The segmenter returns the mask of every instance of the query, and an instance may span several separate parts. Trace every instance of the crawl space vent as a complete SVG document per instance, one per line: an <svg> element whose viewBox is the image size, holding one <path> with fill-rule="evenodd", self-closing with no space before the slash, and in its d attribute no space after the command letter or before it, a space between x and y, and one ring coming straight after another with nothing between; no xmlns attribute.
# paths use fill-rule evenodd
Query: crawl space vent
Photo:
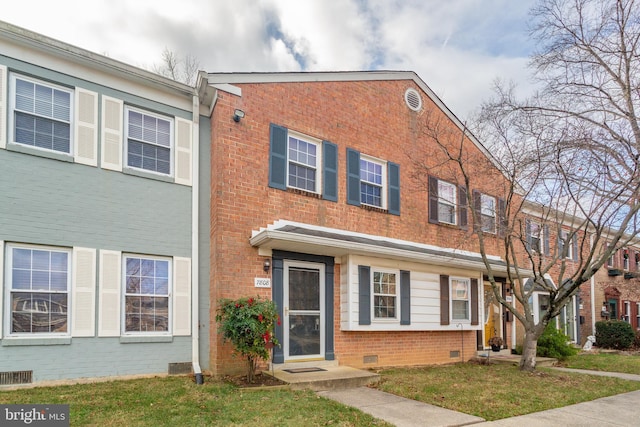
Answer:
<svg viewBox="0 0 640 427"><path fill-rule="evenodd" d="M407 105L410 109L417 112L422 108L422 100L420 94L416 90L412 88L408 88L405 92L404 98Z"/></svg>
<svg viewBox="0 0 640 427"><path fill-rule="evenodd" d="M9 372L0 372L0 385L9 385L28 384L32 383L32 371L11 371Z"/></svg>

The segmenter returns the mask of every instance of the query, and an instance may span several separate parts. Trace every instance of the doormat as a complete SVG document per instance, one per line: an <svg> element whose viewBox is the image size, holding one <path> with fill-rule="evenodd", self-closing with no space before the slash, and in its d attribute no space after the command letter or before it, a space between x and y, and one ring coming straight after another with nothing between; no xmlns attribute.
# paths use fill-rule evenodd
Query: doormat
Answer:
<svg viewBox="0 0 640 427"><path fill-rule="evenodd" d="M326 371L326 369L319 368L315 367L311 367L307 368L302 368L288 369L284 369L284 371L291 373L306 373L313 372Z"/></svg>

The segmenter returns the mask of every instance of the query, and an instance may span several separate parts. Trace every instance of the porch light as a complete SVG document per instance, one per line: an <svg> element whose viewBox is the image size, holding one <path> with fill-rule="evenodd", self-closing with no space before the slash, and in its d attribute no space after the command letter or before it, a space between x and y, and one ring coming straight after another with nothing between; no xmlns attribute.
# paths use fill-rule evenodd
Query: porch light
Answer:
<svg viewBox="0 0 640 427"><path fill-rule="evenodd" d="M233 119L235 122L239 122L240 120L241 119L245 117L245 115L244 111L239 109L235 109L233 117Z"/></svg>
<svg viewBox="0 0 640 427"><path fill-rule="evenodd" d="M271 265L270 260L266 258L263 264L263 268L265 272L269 272Z"/></svg>

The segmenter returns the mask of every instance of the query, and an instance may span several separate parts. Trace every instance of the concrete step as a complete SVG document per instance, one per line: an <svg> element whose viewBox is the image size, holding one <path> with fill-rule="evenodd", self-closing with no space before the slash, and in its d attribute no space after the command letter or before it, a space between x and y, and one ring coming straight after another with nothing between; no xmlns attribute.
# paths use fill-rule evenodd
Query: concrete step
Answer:
<svg viewBox="0 0 640 427"><path fill-rule="evenodd" d="M315 391L336 390L360 387L369 385L378 382L381 377L377 374L369 371L357 369L346 366L339 366L333 363L329 364L317 362L313 364L304 361L304 365L297 363L288 364L287 368L274 365L272 370L262 372L265 374L271 375L289 384L291 389L298 390L307 389ZM323 369L320 371L311 371L312 368L318 368ZM295 372L296 370L306 370L306 372ZM289 369L294 370L294 372L289 372L284 369Z"/></svg>

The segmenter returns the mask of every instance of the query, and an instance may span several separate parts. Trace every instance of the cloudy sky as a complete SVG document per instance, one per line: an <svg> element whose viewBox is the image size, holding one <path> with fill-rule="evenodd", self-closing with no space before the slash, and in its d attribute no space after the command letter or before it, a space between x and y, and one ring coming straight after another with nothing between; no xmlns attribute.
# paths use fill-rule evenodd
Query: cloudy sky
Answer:
<svg viewBox="0 0 640 427"><path fill-rule="evenodd" d="M526 66L532 45L527 36L528 11L535 0L193 0L18 0L3 8L0 19L59 40L147 69L158 63L165 47L179 54L189 54L198 58L201 68L209 72L300 71L336 70L414 70L459 117L464 118L490 96L492 83L497 77L517 82L525 94L529 87Z"/></svg>

